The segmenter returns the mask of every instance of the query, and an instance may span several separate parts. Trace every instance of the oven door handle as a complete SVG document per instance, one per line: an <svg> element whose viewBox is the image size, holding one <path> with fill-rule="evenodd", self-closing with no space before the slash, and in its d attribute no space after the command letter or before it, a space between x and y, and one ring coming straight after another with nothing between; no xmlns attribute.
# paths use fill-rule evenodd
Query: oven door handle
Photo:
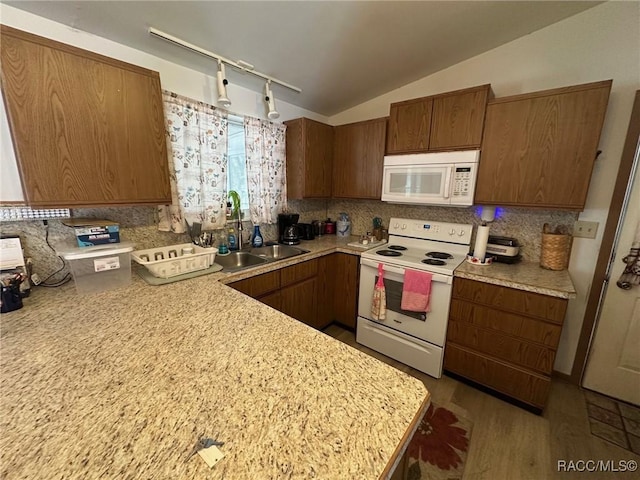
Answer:
<svg viewBox="0 0 640 480"><path fill-rule="evenodd" d="M383 269L388 272L397 274L404 275L405 269L391 266L386 264L382 262L377 262L372 260L361 258L361 265L377 269L378 263L383 263ZM452 276L444 275L440 274L432 273L432 281L441 283L452 284Z"/></svg>

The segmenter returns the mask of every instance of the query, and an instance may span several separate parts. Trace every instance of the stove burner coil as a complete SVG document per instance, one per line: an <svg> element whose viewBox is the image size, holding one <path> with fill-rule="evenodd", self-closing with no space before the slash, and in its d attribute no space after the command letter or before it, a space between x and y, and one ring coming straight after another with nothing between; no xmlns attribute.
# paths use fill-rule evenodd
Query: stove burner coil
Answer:
<svg viewBox="0 0 640 480"><path fill-rule="evenodd" d="M446 265L446 262L442 260L430 258L425 259L421 260L422 263L430 265L435 265L439 266Z"/></svg>
<svg viewBox="0 0 640 480"><path fill-rule="evenodd" d="M398 251L404 251L408 248L400 245L390 245L389 247L388 245L388 249Z"/></svg>
<svg viewBox="0 0 640 480"><path fill-rule="evenodd" d="M426 253L427 258L428 257L438 259L450 259L454 257L450 254L443 252L430 252Z"/></svg>
<svg viewBox="0 0 640 480"><path fill-rule="evenodd" d="M402 253L398 252L399 251L387 250L378 250L380 251L376 251L376 254L383 256L394 257L402 256Z"/></svg>

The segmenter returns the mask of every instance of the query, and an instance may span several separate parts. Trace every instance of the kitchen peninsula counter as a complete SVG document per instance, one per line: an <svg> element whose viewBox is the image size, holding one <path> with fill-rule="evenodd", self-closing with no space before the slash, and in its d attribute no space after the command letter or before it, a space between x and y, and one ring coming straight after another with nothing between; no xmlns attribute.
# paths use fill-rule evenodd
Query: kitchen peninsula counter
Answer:
<svg viewBox="0 0 640 480"><path fill-rule="evenodd" d="M464 261L454 272L454 276L512 288L560 298L571 299L576 297L576 291L570 276L567 270L554 271L541 268L538 262L523 262L513 265L495 262L485 266L471 264Z"/></svg>
<svg viewBox="0 0 640 480"><path fill-rule="evenodd" d="M227 287L219 281L238 277L219 273L157 287L147 285L133 273L131 286L79 297L72 284L56 289L35 289L21 310L2 315L0 353L1 402L0 407L0 477L6 479L43 478L90 479L94 478L223 479L359 479L388 478L428 405L430 395L420 381ZM187 458L197 439L203 436L223 441L225 458L211 470L198 455ZM321 254L322 238L308 257Z"/></svg>

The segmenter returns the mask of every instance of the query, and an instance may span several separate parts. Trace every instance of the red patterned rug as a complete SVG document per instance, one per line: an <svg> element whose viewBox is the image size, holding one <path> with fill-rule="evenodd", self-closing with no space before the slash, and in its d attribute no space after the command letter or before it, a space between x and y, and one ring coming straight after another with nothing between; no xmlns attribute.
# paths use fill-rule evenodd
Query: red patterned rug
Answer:
<svg viewBox="0 0 640 480"><path fill-rule="evenodd" d="M424 417L408 447L404 473L404 480L457 480L462 478L465 463L470 442L472 422L432 403L429 407Z"/></svg>

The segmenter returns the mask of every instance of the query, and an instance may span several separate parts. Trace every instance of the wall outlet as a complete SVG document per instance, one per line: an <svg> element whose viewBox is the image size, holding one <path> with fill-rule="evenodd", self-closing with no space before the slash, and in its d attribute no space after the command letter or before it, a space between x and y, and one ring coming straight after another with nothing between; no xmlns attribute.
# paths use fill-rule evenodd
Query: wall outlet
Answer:
<svg viewBox="0 0 640 480"><path fill-rule="evenodd" d="M576 221L574 225L573 234L574 237L590 238L593 239L596 237L597 231L599 224L598 222L582 221Z"/></svg>

